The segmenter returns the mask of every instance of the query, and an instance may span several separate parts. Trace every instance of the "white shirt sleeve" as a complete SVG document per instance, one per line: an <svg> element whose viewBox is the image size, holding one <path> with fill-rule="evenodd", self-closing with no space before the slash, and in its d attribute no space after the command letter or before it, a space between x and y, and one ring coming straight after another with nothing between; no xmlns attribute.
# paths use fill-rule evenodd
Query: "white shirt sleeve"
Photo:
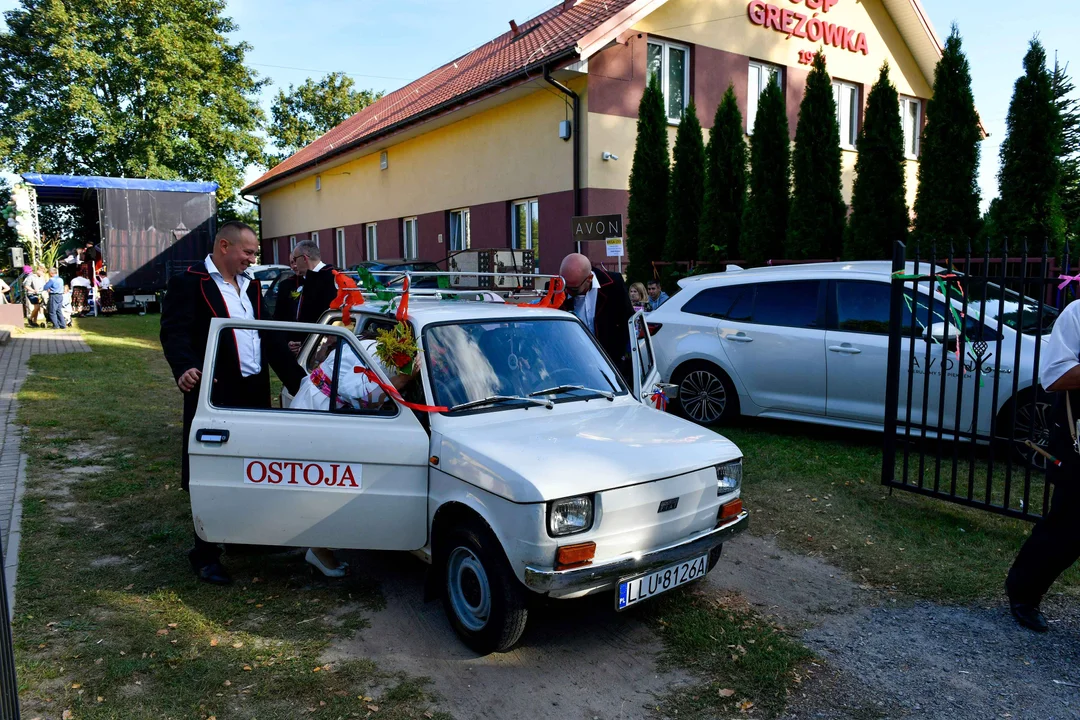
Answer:
<svg viewBox="0 0 1080 720"><path fill-rule="evenodd" d="M1074 301L1065 308L1055 322L1049 341L1043 346L1040 364L1040 381L1043 388L1049 387L1075 366L1080 365L1080 303Z"/></svg>

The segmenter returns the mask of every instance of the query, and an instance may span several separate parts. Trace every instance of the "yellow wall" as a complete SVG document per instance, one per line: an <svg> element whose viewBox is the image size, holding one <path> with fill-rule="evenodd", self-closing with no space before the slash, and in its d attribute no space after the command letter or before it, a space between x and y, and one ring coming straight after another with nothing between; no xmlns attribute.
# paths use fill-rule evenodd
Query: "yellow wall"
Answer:
<svg viewBox="0 0 1080 720"><path fill-rule="evenodd" d="M572 189L572 144L558 138L558 123L567 116L562 96L539 87L529 95L389 147L387 171L380 170L378 152L321 171L321 190L316 193L314 174L261 195L264 237L277 237L325 228L413 215ZM573 90L584 92L586 81L582 78L570 83Z"/></svg>

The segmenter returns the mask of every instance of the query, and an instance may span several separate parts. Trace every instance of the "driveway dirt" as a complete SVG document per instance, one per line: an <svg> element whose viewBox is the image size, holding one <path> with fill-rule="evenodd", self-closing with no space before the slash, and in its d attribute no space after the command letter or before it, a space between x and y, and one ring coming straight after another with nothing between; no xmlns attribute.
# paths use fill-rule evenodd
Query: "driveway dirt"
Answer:
<svg viewBox="0 0 1080 720"><path fill-rule="evenodd" d="M1053 620L1051 633L1040 636L1017 627L1003 602L986 607L958 607L911 601L892 593L863 586L821 559L793 554L778 548L771 539L745 535L727 545L720 563L696 591L734 596L793 633L819 656L806 679L793 693L786 718L949 718L979 720L987 718L1080 718L1080 610L1074 602L1050 601L1046 609ZM658 697L693 681L687 673L660 670L656 659L663 644L638 612L615 613L608 597L549 604L534 615L519 647L508 653L479 658L456 639L439 602L423 603L424 565L407 555L363 552L349 559L380 583L388 606L370 618L371 626L332 648L326 660L367 656L387 670L429 677L442 709L459 718L534 719L547 716L583 720L656 717Z"/></svg>

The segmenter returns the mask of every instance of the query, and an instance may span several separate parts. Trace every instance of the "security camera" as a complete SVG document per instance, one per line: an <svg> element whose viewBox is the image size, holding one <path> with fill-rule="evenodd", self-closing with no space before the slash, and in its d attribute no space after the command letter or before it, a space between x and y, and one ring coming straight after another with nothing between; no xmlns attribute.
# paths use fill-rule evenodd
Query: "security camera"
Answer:
<svg viewBox="0 0 1080 720"><path fill-rule="evenodd" d="M602 152L602 160L607 161L616 161L619 159L617 155L607 151Z"/></svg>

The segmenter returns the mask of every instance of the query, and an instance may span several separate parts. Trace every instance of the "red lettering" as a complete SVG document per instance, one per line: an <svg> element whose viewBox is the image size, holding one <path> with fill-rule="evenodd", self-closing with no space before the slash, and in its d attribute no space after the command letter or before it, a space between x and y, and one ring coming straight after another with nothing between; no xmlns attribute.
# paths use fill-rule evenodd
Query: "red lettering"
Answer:
<svg viewBox="0 0 1080 720"><path fill-rule="evenodd" d="M856 42L856 51L861 52L864 56L868 54L868 46L866 37L865 33L859 32Z"/></svg>
<svg viewBox="0 0 1080 720"><path fill-rule="evenodd" d="M303 472L303 478L306 483L311 486L316 486L324 481L324 474L322 468L317 464L309 464L304 467ZM312 469L318 470L318 479L314 482L311 481L309 474Z"/></svg>
<svg viewBox="0 0 1080 720"><path fill-rule="evenodd" d="M752 0L748 5L748 13L750 21L754 24L759 26L764 25L766 14L766 3L762 0Z"/></svg>
<svg viewBox="0 0 1080 720"><path fill-rule="evenodd" d="M288 484L298 484L296 476L296 469L302 467L302 463L294 462L286 462L288 463L283 463L283 467L291 468L291 472L290 479Z"/></svg>
<svg viewBox="0 0 1080 720"><path fill-rule="evenodd" d="M780 24L780 8L777 6L769 3L766 7L766 14L765 27L771 27L775 30L782 31Z"/></svg>
<svg viewBox="0 0 1080 720"><path fill-rule="evenodd" d="M838 2L838 0L822 0L822 8L824 12L828 12L831 7L835 6Z"/></svg>
<svg viewBox="0 0 1080 720"><path fill-rule="evenodd" d="M855 52L856 50L854 43L856 35L854 30L844 28L844 44L850 52Z"/></svg>
<svg viewBox="0 0 1080 720"><path fill-rule="evenodd" d="M339 464L331 464L332 472L332 479L329 485L334 486L338 486L339 481L338 474Z"/></svg>
<svg viewBox="0 0 1080 720"><path fill-rule="evenodd" d="M781 12L781 26L784 32L786 32L790 37L791 31L789 27L793 19L794 13L785 7Z"/></svg>
<svg viewBox="0 0 1080 720"><path fill-rule="evenodd" d="M822 38L822 22L815 17L807 21L807 39L813 42L816 42Z"/></svg>
<svg viewBox="0 0 1080 720"><path fill-rule="evenodd" d="M834 41L837 36L837 27L832 24L833 23L822 22L822 35L824 44L829 45L835 45Z"/></svg>
<svg viewBox="0 0 1080 720"><path fill-rule="evenodd" d="M796 26L790 34L796 36L794 37L805 39L806 35L805 26L807 18L805 15L796 12L792 14L796 21Z"/></svg>
<svg viewBox="0 0 1080 720"><path fill-rule="evenodd" d="M806 0L806 4L809 9L816 10L821 9L823 0Z"/></svg>
<svg viewBox="0 0 1080 720"><path fill-rule="evenodd" d="M281 463L277 461L269 463L268 467L270 475L269 482L272 484L278 484L282 481L283 477L281 470Z"/></svg>
<svg viewBox="0 0 1080 720"><path fill-rule="evenodd" d="M339 486L345 486L346 479L350 482L350 487L359 487L356 481L350 465L346 465Z"/></svg>
<svg viewBox="0 0 1080 720"><path fill-rule="evenodd" d="M253 461L249 463L246 471L248 480L254 483L261 483L266 477L266 467L261 461ZM260 467L261 471L259 478L257 479L252 475L252 470L256 465Z"/></svg>

